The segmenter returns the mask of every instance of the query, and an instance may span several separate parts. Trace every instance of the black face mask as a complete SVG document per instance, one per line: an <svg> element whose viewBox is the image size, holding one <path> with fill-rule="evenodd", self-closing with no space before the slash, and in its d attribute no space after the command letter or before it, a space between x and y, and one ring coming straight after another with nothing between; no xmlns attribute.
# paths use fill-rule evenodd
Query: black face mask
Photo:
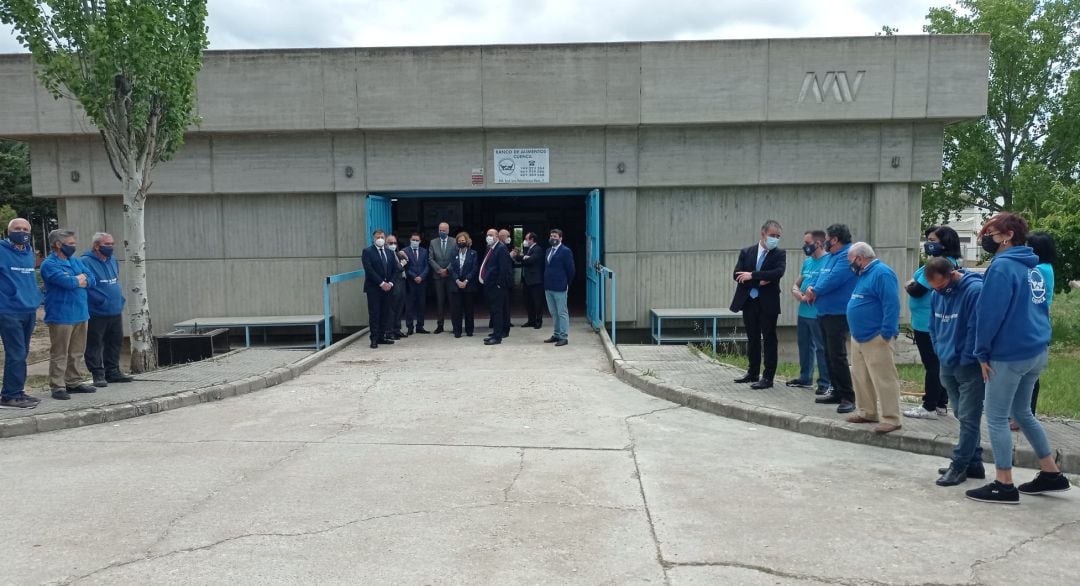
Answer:
<svg viewBox="0 0 1080 586"><path fill-rule="evenodd" d="M984 251L992 255L997 254L1002 244L993 240L993 236L988 234L983 236L981 240L981 245Z"/></svg>

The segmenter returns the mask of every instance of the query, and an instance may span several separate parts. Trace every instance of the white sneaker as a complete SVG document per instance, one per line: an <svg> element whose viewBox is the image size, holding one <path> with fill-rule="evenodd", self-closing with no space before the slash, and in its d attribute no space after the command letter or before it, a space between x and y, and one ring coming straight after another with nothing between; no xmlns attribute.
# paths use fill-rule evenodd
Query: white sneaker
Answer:
<svg viewBox="0 0 1080 586"><path fill-rule="evenodd" d="M944 417L948 416L948 409L945 407L938 407L936 411L938 416L940 417Z"/></svg>
<svg viewBox="0 0 1080 586"><path fill-rule="evenodd" d="M907 417L919 419L930 419L934 420L938 419L938 415L937 411L927 411L921 405L904 411L903 415Z"/></svg>

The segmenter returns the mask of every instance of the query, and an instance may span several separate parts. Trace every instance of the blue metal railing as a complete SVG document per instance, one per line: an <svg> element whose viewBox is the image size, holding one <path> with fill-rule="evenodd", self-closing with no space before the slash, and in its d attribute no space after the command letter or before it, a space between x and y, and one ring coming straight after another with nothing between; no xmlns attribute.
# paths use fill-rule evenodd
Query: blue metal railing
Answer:
<svg viewBox="0 0 1080 586"><path fill-rule="evenodd" d="M615 272L607 267L597 263L596 268L600 276L599 283L599 310L600 322L602 326L606 320L606 279L611 279L611 337L613 345L617 345L617 339L616 320L617 316L616 295L616 287L617 281Z"/></svg>
<svg viewBox="0 0 1080 586"><path fill-rule="evenodd" d="M350 272L326 276L324 284L324 330L327 347L332 344L331 315L331 302L330 295L331 285L364 277L365 273L362 269Z"/></svg>

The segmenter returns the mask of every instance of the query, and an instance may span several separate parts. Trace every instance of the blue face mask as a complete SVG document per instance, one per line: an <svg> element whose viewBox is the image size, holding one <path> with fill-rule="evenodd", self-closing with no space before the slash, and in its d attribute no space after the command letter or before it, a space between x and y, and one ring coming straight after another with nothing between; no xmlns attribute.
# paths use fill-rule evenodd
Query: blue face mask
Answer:
<svg viewBox="0 0 1080 586"><path fill-rule="evenodd" d="M765 247L769 250L774 250L778 246L780 242L780 238L771 236L767 236L765 242Z"/></svg>
<svg viewBox="0 0 1080 586"><path fill-rule="evenodd" d="M825 252L830 252L830 251L832 247L832 242L828 240L827 239L824 243L823 248Z"/></svg>
<svg viewBox="0 0 1080 586"><path fill-rule="evenodd" d="M11 232L8 237L11 242L16 245L25 245L29 243L31 238L31 234L27 232Z"/></svg>
<svg viewBox="0 0 1080 586"><path fill-rule="evenodd" d="M99 249L100 254L105 257L108 258L112 257L114 250L114 246L100 246Z"/></svg>
<svg viewBox="0 0 1080 586"><path fill-rule="evenodd" d="M812 256L816 250L816 245L812 244L804 244L803 249L806 256Z"/></svg>
<svg viewBox="0 0 1080 586"><path fill-rule="evenodd" d="M62 244L61 249L62 254L66 257L70 258L76 253L76 248L73 246Z"/></svg>
<svg viewBox="0 0 1080 586"><path fill-rule="evenodd" d="M941 243L927 241L929 242L924 243L924 250L927 256L931 257L935 257L943 255L943 247Z"/></svg>

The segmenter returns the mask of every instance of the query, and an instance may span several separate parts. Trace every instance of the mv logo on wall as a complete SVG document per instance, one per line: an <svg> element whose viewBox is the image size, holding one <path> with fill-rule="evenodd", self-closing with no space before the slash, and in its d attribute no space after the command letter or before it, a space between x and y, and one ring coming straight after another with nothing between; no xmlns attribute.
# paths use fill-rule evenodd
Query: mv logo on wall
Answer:
<svg viewBox="0 0 1080 586"><path fill-rule="evenodd" d="M866 71L857 71L851 80L846 71L827 71L820 80L816 72L806 72L798 98L799 103L805 102L808 96L812 95L814 100L818 103L824 103L830 97L840 103L850 103L856 101L861 84Z"/></svg>

